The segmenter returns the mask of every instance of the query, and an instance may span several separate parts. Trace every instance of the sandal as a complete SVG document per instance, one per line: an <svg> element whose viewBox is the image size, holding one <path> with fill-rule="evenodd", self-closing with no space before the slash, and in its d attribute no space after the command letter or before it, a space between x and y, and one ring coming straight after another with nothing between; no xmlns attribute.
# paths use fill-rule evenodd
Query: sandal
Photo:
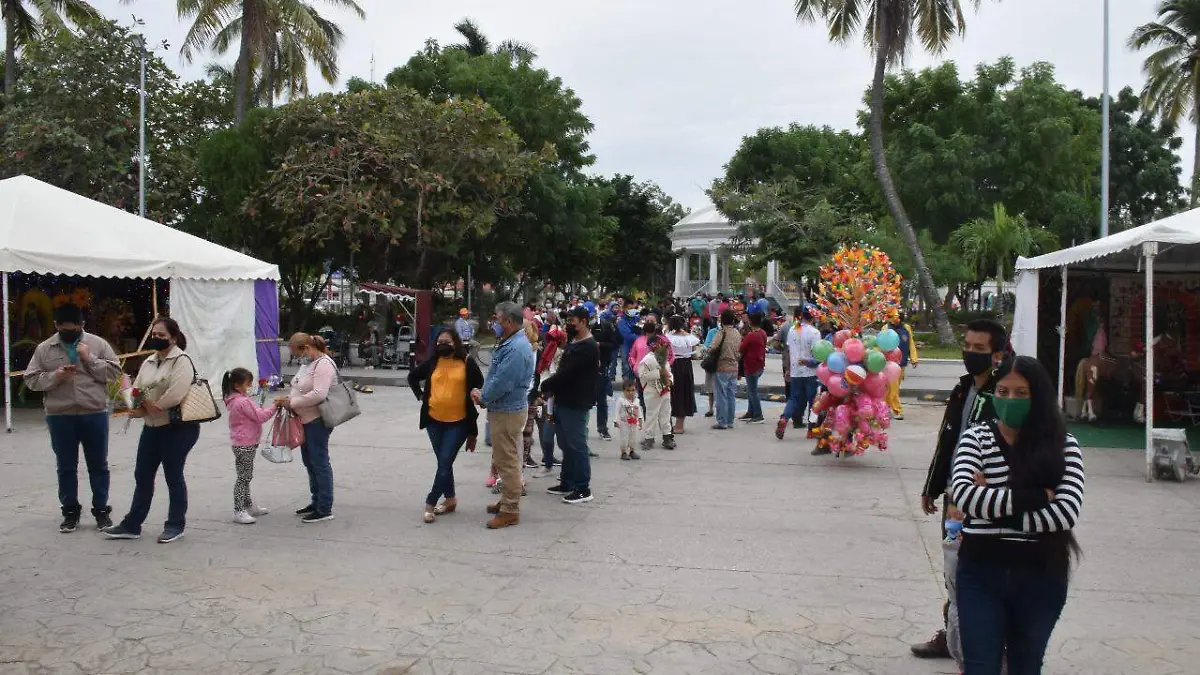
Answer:
<svg viewBox="0 0 1200 675"><path fill-rule="evenodd" d="M439 505L433 508L433 513L437 515L442 515L456 512L457 502L456 498L447 498Z"/></svg>
<svg viewBox="0 0 1200 675"><path fill-rule="evenodd" d="M426 524L429 524L435 522L435 512L436 508L426 504L423 519Z"/></svg>

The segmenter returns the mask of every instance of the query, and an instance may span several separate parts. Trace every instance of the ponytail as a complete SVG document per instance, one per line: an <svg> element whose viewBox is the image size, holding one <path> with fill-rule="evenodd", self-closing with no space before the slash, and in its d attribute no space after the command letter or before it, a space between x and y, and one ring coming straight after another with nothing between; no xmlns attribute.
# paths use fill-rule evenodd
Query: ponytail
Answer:
<svg viewBox="0 0 1200 675"><path fill-rule="evenodd" d="M228 398L233 393L232 380L232 372L226 371L223 375L221 383L222 398Z"/></svg>
<svg viewBox="0 0 1200 675"><path fill-rule="evenodd" d="M221 387L223 398L227 398L236 392L235 387L243 383L253 382L254 376L249 370L239 367L225 373L222 378Z"/></svg>

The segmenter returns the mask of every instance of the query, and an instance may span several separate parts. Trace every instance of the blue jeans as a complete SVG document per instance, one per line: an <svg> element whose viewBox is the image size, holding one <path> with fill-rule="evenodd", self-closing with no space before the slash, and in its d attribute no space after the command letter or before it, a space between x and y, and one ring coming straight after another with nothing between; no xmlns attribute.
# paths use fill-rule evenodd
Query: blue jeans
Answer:
<svg viewBox="0 0 1200 675"><path fill-rule="evenodd" d="M554 465L554 449L556 433L556 428L554 416L548 415L543 415L539 430L539 439L543 455L542 465L547 469L552 469ZM556 407L553 415L557 415L558 411Z"/></svg>
<svg viewBox="0 0 1200 675"><path fill-rule="evenodd" d="M790 381L789 397L782 416L787 419L804 422L803 416L805 411L810 407L817 394L819 382L815 377L792 377Z"/></svg>
<svg viewBox="0 0 1200 675"><path fill-rule="evenodd" d="M963 647L965 675L1000 675L1002 660L1007 660L1009 675L1040 675L1046 647L1066 601L1068 582L1064 576L1035 568L960 557L956 576L960 633Z"/></svg>
<svg viewBox="0 0 1200 675"><path fill-rule="evenodd" d="M561 482L564 488L573 491L581 491L590 489L590 460L588 455L587 434L588 410L556 406L555 411L556 432L559 446L562 450L563 460L561 471Z"/></svg>
<svg viewBox="0 0 1200 675"><path fill-rule="evenodd" d="M597 416L597 430L601 435L610 434L608 426L609 416L609 398L612 394L612 382L610 377L608 377L607 372L603 372L598 375L596 403Z"/></svg>
<svg viewBox="0 0 1200 675"><path fill-rule="evenodd" d="M329 439L332 432L319 417L313 421L304 425L305 435L301 450L301 458L308 475L311 498L310 505L323 514L331 513L333 502L333 476L329 453Z"/></svg>
<svg viewBox="0 0 1200 675"><path fill-rule="evenodd" d="M130 509L121 524L125 529L139 534L151 508L158 469L161 464L168 491L169 505L165 528L183 530L186 524L186 514L188 506L187 488L184 476L184 466L188 454L199 438L200 426L196 422L155 427L144 426L137 446L135 469L135 487Z"/></svg>
<svg viewBox="0 0 1200 675"><path fill-rule="evenodd" d="M91 488L93 508L102 509L108 505L110 474L108 463L108 413L101 412L81 415L47 415L46 420L49 428L51 445L56 457L59 501L63 508L79 509L78 492L78 472L79 450L82 445Z"/></svg>
<svg viewBox="0 0 1200 675"><path fill-rule="evenodd" d="M453 465L459 451L465 442L468 434L466 421L454 423L445 423L430 419L425 427L437 460L437 468L432 488L426 499L426 505L437 505L440 498L452 499L456 497L453 470Z"/></svg>
<svg viewBox="0 0 1200 675"><path fill-rule="evenodd" d="M716 420L719 425L729 427L733 426L736 407L736 394L738 377L737 372L716 372L715 377L714 389L715 411Z"/></svg>
<svg viewBox="0 0 1200 675"><path fill-rule="evenodd" d="M752 419L761 419L763 416L759 391L759 381L764 372L760 370L756 373L746 375L748 406L748 416Z"/></svg>
<svg viewBox="0 0 1200 675"><path fill-rule="evenodd" d="M629 363L629 348L622 344L619 351L619 357L622 371L623 379L633 379L633 371L632 367Z"/></svg>

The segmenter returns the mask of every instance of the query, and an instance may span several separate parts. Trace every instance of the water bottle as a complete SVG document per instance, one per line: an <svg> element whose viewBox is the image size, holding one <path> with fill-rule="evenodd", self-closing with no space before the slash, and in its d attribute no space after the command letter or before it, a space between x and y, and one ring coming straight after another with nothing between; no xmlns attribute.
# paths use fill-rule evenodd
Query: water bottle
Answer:
<svg viewBox="0 0 1200 675"><path fill-rule="evenodd" d="M959 520L944 520L944 524L947 540L953 541L957 539L961 533L963 527L963 523Z"/></svg>

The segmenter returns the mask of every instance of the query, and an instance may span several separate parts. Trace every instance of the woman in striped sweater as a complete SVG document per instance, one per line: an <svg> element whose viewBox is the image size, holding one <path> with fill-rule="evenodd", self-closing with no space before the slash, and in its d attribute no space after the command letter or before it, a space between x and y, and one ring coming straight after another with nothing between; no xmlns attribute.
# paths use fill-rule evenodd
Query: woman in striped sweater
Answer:
<svg viewBox="0 0 1200 675"><path fill-rule="evenodd" d="M1082 507L1085 477L1082 455L1075 439L1068 433L1048 374L1035 358L1020 356L1002 362L996 373L993 402L998 420L970 428L960 440L953 466L952 493L955 504L966 514L957 573L958 604L966 675L999 675L1003 659L1011 675L1037 675L1041 670L1045 649L1066 600L1070 566L1080 551L1072 532Z"/></svg>

